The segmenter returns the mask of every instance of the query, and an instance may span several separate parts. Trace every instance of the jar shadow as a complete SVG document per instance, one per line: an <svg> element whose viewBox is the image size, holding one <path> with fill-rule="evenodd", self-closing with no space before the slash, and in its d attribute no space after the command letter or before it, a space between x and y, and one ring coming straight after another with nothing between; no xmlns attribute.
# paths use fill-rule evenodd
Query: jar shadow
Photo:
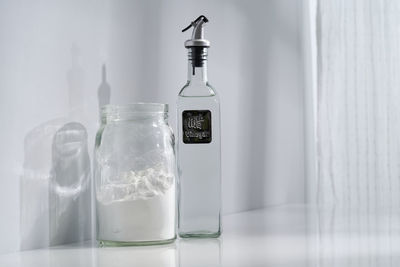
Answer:
<svg viewBox="0 0 400 267"><path fill-rule="evenodd" d="M33 249L81 241L90 239L91 233L91 187L90 161L88 152L87 135L86 129L82 124L75 122L67 122L67 119L60 118L46 122L36 127L27 134L24 141L24 155L23 172L20 178L20 212L21 250Z"/></svg>
<svg viewBox="0 0 400 267"><path fill-rule="evenodd" d="M87 132L85 128L82 124L75 122L71 122L66 124L58 130L54 136L52 146L52 168L50 176L49 195L49 231L50 246L82 241L86 240L90 238L91 212L91 171L87 140Z"/></svg>

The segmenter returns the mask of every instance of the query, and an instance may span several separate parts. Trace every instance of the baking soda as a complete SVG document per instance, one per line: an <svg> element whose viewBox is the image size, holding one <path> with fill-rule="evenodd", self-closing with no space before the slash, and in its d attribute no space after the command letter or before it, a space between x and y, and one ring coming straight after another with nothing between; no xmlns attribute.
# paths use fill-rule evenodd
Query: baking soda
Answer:
<svg viewBox="0 0 400 267"><path fill-rule="evenodd" d="M148 169L136 172L132 171L122 173L114 180L119 182L117 183L106 182L96 193L97 200L98 236L98 240L128 242L153 241L171 239L175 237L175 196L174 175L157 168L148 168Z"/></svg>

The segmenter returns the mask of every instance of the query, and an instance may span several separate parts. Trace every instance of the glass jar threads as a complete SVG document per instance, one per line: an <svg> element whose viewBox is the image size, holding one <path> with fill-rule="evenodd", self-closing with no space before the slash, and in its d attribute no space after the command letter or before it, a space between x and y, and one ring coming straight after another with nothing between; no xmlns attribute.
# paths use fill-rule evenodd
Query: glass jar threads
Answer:
<svg viewBox="0 0 400 267"><path fill-rule="evenodd" d="M168 105L155 103L136 103L121 106L111 105L104 106L101 111L101 125L96 136L95 153L94 157L97 228L97 240L103 245L135 245L156 244L172 242L176 238L175 227L176 199L174 136L168 124Z"/></svg>

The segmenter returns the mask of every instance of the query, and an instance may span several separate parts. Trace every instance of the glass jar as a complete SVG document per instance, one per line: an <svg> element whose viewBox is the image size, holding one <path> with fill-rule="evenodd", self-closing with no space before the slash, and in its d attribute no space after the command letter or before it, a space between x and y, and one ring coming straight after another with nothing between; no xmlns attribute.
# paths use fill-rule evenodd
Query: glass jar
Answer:
<svg viewBox="0 0 400 267"><path fill-rule="evenodd" d="M95 152L94 160L97 221L97 239L101 245L141 245L167 243L172 242L176 238L175 227L176 198L174 136L168 124L168 105L155 103L137 103L120 106L106 105L101 110L101 125L96 137Z"/></svg>

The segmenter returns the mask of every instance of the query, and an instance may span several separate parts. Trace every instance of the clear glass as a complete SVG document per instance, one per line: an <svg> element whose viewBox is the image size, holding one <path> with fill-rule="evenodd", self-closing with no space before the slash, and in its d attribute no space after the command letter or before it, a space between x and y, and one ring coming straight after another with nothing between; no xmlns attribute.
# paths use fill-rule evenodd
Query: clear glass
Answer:
<svg viewBox="0 0 400 267"><path fill-rule="evenodd" d="M107 105L101 109L102 117L101 125L96 137L95 154L95 173L97 232L97 239L101 245L137 245L156 244L172 242L175 238L176 198L174 140L172 131L168 124L167 119L168 105L152 103L139 103L122 106Z"/></svg>
<svg viewBox="0 0 400 267"><path fill-rule="evenodd" d="M221 233L221 169L220 126L220 105L218 96L216 92L210 85L207 80L207 72L206 49L204 49L204 60L200 67L193 67L189 53L188 74L188 81L179 94L177 104L178 126L177 159L178 163L179 183L178 218L178 232L181 237L218 237ZM211 111L211 143L185 143L183 139L183 112L190 110Z"/></svg>

